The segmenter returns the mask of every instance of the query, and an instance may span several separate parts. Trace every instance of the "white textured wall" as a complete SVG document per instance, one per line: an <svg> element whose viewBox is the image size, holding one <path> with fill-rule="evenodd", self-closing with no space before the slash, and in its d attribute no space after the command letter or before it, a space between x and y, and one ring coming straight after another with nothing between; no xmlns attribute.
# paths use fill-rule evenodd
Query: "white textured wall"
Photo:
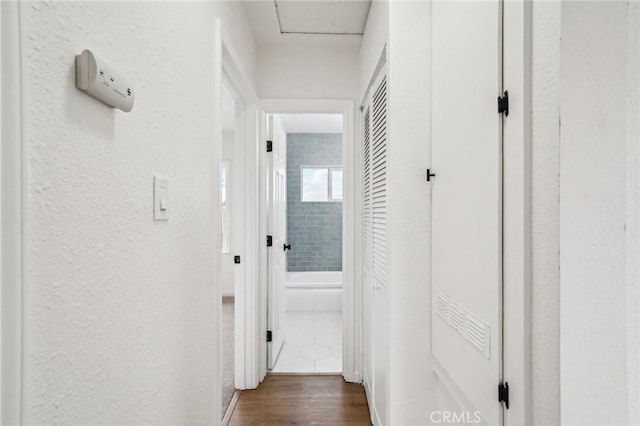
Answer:
<svg viewBox="0 0 640 426"><path fill-rule="evenodd" d="M532 283L531 302L532 322L531 326L532 398L532 419L534 424L543 426L560 424L560 329L559 206L560 131L559 127L560 101L560 2L536 1L532 3L532 115L532 150L531 154L533 175L531 192L532 202Z"/></svg>
<svg viewBox="0 0 640 426"><path fill-rule="evenodd" d="M251 62L251 38L238 5L230 3L38 2L21 5L24 90L24 122L27 162L28 233L26 238L25 339L24 423L32 424L177 424L217 422L216 349L218 302L215 298L216 274L211 259L219 250L216 203L218 174L213 122L214 18L219 15L231 34L242 57ZM133 111L127 114L109 108L74 88L74 56L86 47L93 49L134 82L138 96ZM152 181L155 172L170 178L170 221L153 222Z"/></svg>
<svg viewBox="0 0 640 426"><path fill-rule="evenodd" d="M332 47L261 47L258 51L258 95L263 98L333 99L354 99L357 93L358 85L358 48L346 47L330 46Z"/></svg>
<svg viewBox="0 0 640 426"><path fill-rule="evenodd" d="M388 196L388 231L389 315L389 390L390 396L389 423L395 425L423 425L429 423L429 415L436 405L433 397L435 384L431 354L431 234L431 185L425 181L424 174L431 161L431 77L431 5L427 2L391 2L389 9L389 38L388 57L389 101Z"/></svg>
<svg viewBox="0 0 640 426"><path fill-rule="evenodd" d="M627 374L628 423L632 425L640 425L640 4L636 2L629 2L627 21L627 63L626 74L627 78L626 97L626 155L625 234L626 239L625 244L626 313L627 361L626 367Z"/></svg>
<svg viewBox="0 0 640 426"><path fill-rule="evenodd" d="M561 356L561 419L563 424L585 425L638 424L638 320L637 273L639 262L637 249L638 237L637 106L638 86L637 11L635 5L630 16L627 2L565 2L562 6L562 34L560 66L561 119L560 184ZM628 44L628 35L635 38Z"/></svg>

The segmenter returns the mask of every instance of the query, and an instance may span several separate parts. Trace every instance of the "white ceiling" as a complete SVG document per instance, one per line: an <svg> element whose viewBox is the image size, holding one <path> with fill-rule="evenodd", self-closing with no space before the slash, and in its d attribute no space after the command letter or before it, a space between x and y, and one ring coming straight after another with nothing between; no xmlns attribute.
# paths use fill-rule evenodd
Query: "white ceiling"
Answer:
<svg viewBox="0 0 640 426"><path fill-rule="evenodd" d="M245 0L244 5L249 22L253 30L255 39L258 46L355 46L359 46L368 16L371 0L344 0L338 1L320 0Z"/></svg>
<svg viewBox="0 0 640 426"><path fill-rule="evenodd" d="M278 114L281 120L284 133L342 133L342 114Z"/></svg>

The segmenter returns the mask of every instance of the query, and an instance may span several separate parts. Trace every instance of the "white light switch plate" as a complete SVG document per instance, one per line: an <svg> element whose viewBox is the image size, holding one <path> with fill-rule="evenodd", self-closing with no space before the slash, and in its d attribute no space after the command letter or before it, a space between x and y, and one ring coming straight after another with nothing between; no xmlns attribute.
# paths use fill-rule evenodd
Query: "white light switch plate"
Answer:
<svg viewBox="0 0 640 426"><path fill-rule="evenodd" d="M154 220L158 221L169 220L169 182L168 178L155 175L154 178Z"/></svg>

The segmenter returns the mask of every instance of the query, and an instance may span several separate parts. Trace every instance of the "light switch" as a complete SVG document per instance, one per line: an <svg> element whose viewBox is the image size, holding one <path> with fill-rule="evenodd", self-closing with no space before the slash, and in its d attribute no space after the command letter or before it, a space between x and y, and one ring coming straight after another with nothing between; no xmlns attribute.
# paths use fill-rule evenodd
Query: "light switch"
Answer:
<svg viewBox="0 0 640 426"><path fill-rule="evenodd" d="M163 177L159 176L154 176L154 220L158 221L167 220L169 219L168 207L169 201L169 182L168 178Z"/></svg>

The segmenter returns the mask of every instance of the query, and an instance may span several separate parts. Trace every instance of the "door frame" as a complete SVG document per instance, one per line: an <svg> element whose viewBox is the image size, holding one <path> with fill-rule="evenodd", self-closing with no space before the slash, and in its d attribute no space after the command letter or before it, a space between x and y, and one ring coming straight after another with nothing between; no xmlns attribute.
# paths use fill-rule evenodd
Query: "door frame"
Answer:
<svg viewBox="0 0 640 426"><path fill-rule="evenodd" d="M509 91L510 114L504 120L503 137L503 284L503 380L510 383L509 409L503 409L503 421L505 425L523 425L532 423L532 356L531 333L532 324L531 303L532 279L532 222L531 217L532 157L531 148L532 128L531 117L532 95L532 3L523 0L503 1L503 44L503 87Z"/></svg>
<svg viewBox="0 0 640 426"><path fill-rule="evenodd" d="M348 100L332 99L328 100L314 99L261 99L259 133L261 142L266 141L266 130L264 124L266 114L291 113L331 113L343 115L343 166L344 180L343 215L343 251L342 255L343 265L343 290L342 294L343 308L343 366L342 375L346 381L360 383L361 379L361 317L356 313L361 312L361 299L356 297L355 272L355 209L357 201L355 195L355 144L354 101ZM261 272L260 291L257 298L253 299L259 315L259 327L254 330L244 330L248 334L253 332L254 340L257 344L254 367L260 382L267 374L266 357L266 338L267 323L266 272L267 259L266 244L261 244L265 247L260 252L260 268ZM260 242L266 239L266 187L265 183L266 163L266 151L262 142L259 146L260 182L259 186L260 196L259 216L261 222Z"/></svg>
<svg viewBox="0 0 640 426"><path fill-rule="evenodd" d="M258 293L259 270L258 265L258 219L254 213L258 206L258 167L257 135L258 115L257 94L250 75L242 65L242 61L236 50L226 29L219 19L215 19L217 29L215 35L217 41L214 56L216 60L216 68L213 76L218 93L215 100L217 110L221 112L222 107L221 92L223 85L230 91L236 102L232 175L234 192L231 196L230 205L241 217L240 222L242 226L231 227L231 255L241 255L241 264L234 264L234 318L235 328L234 332L235 358L234 362L235 386L239 390L255 388L258 382L253 366L254 362L255 340L252 334L245 331L257 328L257 314L252 301ZM218 353L222 354L222 322L220 317L217 326L218 338L217 343ZM216 287L216 299L221 314L221 283L218 269L218 280ZM216 384L221 401L222 391L222 374L218 374ZM217 143L222 146L222 131L217 133ZM222 371L222 355L218 362L218 371ZM242 228L242 235L237 235L238 228Z"/></svg>
<svg viewBox="0 0 640 426"><path fill-rule="evenodd" d="M1 221L0 229L1 241L0 251L1 255L0 323L1 329L0 357L1 361L0 412L0 424L21 424L23 416L24 378L23 366L24 342L23 320L26 291L26 276L24 268L28 227L26 226L27 198L26 188L27 156L25 140L23 133L22 76L20 17L20 2L1 2L0 7L0 29L2 44L0 48L0 71L3 83L0 107L1 189L0 193Z"/></svg>

